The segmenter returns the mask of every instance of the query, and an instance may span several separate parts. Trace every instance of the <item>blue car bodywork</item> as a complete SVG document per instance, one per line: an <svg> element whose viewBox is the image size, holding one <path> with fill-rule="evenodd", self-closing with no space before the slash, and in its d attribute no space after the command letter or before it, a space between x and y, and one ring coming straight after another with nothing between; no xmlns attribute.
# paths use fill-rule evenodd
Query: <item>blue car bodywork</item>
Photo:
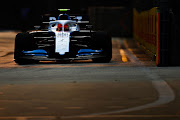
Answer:
<svg viewBox="0 0 180 120"><path fill-rule="evenodd" d="M36 49L38 50L26 51L22 51L22 58L27 59L42 60L42 61L45 60L78 60L78 59L80 60L96 58L99 56L99 57L103 57L101 55L103 51L104 50L100 50L84 49L80 49L77 54L76 57L70 58L50 58L47 51L46 51L42 49Z"/></svg>

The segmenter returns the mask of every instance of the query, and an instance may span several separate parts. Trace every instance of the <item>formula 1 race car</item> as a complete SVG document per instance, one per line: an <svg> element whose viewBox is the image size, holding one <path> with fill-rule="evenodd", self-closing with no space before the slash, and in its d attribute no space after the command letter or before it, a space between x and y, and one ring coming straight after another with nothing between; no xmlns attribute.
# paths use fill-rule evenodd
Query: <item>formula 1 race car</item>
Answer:
<svg viewBox="0 0 180 120"><path fill-rule="evenodd" d="M16 63L21 64L32 62L47 61L76 60L85 60L92 59L94 63L95 62L99 62L106 63L110 62L112 57L112 46L111 37L107 32L93 31L92 29L92 25L89 24L89 21L85 21L83 20L83 16L69 16L69 15L65 13L58 15L58 18L54 17L48 17L50 21L44 21L42 26L36 26L36 30L25 32L27 33L20 33L16 35L15 41L15 45L14 58ZM64 9L60 9L60 11L67 11Z"/></svg>

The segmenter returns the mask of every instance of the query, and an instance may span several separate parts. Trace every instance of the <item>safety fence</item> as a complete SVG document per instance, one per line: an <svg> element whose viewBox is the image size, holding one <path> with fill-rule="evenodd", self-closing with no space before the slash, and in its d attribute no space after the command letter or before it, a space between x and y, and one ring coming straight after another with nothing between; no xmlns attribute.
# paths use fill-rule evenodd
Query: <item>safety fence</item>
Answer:
<svg viewBox="0 0 180 120"><path fill-rule="evenodd" d="M146 50L150 51L152 54L156 55L157 47L157 8L155 7L147 11L138 12L136 9L133 9L133 29L134 33L133 31L134 38L138 41L140 45L144 46Z"/></svg>

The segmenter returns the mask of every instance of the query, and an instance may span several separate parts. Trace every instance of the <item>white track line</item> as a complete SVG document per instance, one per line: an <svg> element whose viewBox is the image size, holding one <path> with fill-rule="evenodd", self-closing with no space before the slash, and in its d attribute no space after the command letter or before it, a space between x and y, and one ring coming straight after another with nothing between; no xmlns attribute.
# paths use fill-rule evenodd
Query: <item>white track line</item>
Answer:
<svg viewBox="0 0 180 120"><path fill-rule="evenodd" d="M161 105L166 104L174 100L175 99L175 95L173 91L167 83L157 74L151 71L152 70L146 67L139 61L137 57L133 55L134 54L130 52L130 49L125 49L124 51L127 56L129 57L130 61L134 63L139 66L140 69L152 80L152 84L157 91L159 95L158 99L155 101L151 103L139 106L126 109L119 110L107 112L96 113L84 115L69 116L65 116L59 117L63 119L75 118L92 117L96 117L104 115L113 114L117 113L130 112L150 108ZM25 120L30 117L17 117L17 119L15 120ZM167 116L166 116L162 115L165 117L169 117ZM44 118L47 118L45 115ZM178 116L174 116L175 117L180 117ZM147 116L145 117L149 117L151 116ZM173 116L169 116L170 117L174 117ZM53 117L50 118L54 118L54 115ZM157 117L159 116L154 116ZM0 119L2 118L1 116ZM139 115L138 117L140 117ZM160 117L162 117L161 115Z"/></svg>
<svg viewBox="0 0 180 120"><path fill-rule="evenodd" d="M140 61L130 50L131 49L125 49L124 51L127 56L129 57L130 61L134 63L139 66L140 69L152 80L152 84L157 91L159 95L158 99L155 101L151 103L139 106L126 109L118 110L114 111L106 112L97 113L84 115L74 116L65 116L61 118L74 118L86 116L87 117L103 115L113 114L126 112L130 112L150 108L161 105L166 104L174 100L175 99L175 95L173 91L169 85L161 78L160 79L159 75L153 72L148 68L143 65ZM128 48L126 44L125 43L126 48Z"/></svg>

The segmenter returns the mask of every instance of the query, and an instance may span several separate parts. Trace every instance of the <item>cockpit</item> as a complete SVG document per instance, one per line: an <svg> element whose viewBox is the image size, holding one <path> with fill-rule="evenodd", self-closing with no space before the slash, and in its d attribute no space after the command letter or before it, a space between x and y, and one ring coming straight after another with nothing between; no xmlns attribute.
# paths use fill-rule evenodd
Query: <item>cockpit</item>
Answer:
<svg viewBox="0 0 180 120"><path fill-rule="evenodd" d="M70 16L66 14L60 14L58 18L58 20L71 20Z"/></svg>

